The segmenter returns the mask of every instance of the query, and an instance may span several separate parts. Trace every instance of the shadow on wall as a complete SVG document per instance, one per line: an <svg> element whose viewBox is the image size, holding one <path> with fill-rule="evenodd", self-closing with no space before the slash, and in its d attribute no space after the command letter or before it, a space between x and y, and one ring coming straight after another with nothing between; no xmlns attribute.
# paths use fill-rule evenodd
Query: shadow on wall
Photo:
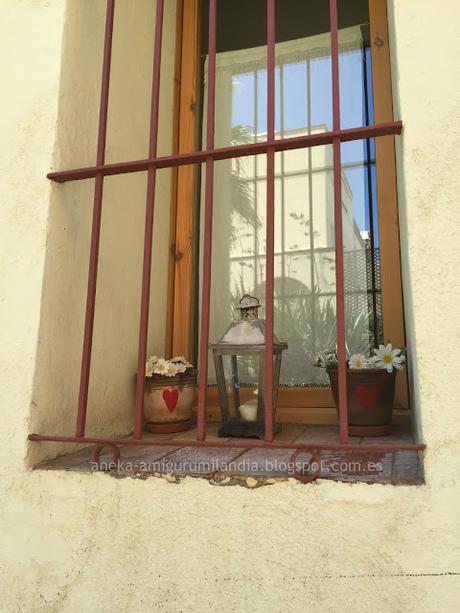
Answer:
<svg viewBox="0 0 460 613"><path fill-rule="evenodd" d="M105 179L92 361L87 416L87 434L105 436L123 435L132 431L140 304L146 188L146 173L138 173L111 177ZM78 395L90 244L94 179L63 184L52 183L40 329L30 424L30 432L64 435L74 435ZM105 15L105 3L88 3L72 0L68 2L64 37L54 169L76 168L95 164ZM148 150L149 117L155 6L150 0L138 0L134 3L118 3L115 14L106 157L107 162L144 158ZM157 176L149 352L163 353L165 328L170 196L170 170L161 170ZM175 3L166 3L160 117L159 151L170 150L172 129ZM48 443L33 443L29 448L29 464L73 450L74 446Z"/></svg>

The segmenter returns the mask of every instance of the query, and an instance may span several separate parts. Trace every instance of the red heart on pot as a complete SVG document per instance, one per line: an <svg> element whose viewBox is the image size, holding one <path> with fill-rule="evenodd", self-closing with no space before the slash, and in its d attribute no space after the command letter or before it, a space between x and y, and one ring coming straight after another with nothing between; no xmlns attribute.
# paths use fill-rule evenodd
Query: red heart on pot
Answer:
<svg viewBox="0 0 460 613"><path fill-rule="evenodd" d="M375 404L379 396L380 392L379 386L371 386L357 385L355 389L355 393L362 406L370 410Z"/></svg>
<svg viewBox="0 0 460 613"><path fill-rule="evenodd" d="M163 398L166 405L169 411L173 413L176 408L178 402L179 396L179 389L165 389L163 392Z"/></svg>

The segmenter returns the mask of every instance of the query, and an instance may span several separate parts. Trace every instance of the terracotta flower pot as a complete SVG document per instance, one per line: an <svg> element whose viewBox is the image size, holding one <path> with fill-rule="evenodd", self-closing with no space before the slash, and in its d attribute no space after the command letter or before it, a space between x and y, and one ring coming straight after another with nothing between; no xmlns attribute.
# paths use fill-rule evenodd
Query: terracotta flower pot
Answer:
<svg viewBox="0 0 460 613"><path fill-rule="evenodd" d="M151 377L147 377L145 381L144 404L144 413L146 421L146 428L152 433L171 433L183 431L192 428L192 411L197 373L196 369L189 369L184 373L180 373L173 377L167 377L155 374Z"/></svg>
<svg viewBox="0 0 460 613"><path fill-rule="evenodd" d="M390 373L383 369L347 369L347 393L349 436L381 436L390 434L395 390L396 370ZM338 407L338 369L327 369L336 407Z"/></svg>

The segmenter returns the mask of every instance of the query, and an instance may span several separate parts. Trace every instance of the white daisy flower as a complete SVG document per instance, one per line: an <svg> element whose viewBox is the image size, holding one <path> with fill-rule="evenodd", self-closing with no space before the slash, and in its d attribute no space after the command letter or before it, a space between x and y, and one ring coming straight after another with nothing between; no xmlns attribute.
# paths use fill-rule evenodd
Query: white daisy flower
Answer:
<svg viewBox="0 0 460 613"><path fill-rule="evenodd" d="M167 374L170 366L169 362L163 358L159 358L155 363L153 369L153 373L161 375L172 376Z"/></svg>
<svg viewBox="0 0 460 613"><path fill-rule="evenodd" d="M355 354L350 357L349 361L349 365L350 369L364 369L368 367L368 361L366 357L362 354Z"/></svg>
<svg viewBox="0 0 460 613"><path fill-rule="evenodd" d="M173 358L172 357L171 362L176 362L187 363L187 361L185 357L183 356L177 356Z"/></svg>
<svg viewBox="0 0 460 613"><path fill-rule="evenodd" d="M154 364L148 361L146 364L145 375L147 377L152 377L152 376L154 372Z"/></svg>
<svg viewBox="0 0 460 613"><path fill-rule="evenodd" d="M186 361L186 360L182 355L168 360L162 357L152 356L147 360L146 367L146 376L150 377L155 374L167 377L173 377L179 373L184 373L189 368L193 368L193 365Z"/></svg>
<svg viewBox="0 0 460 613"><path fill-rule="evenodd" d="M372 356L368 358L368 363L367 367L370 369L378 367L376 365L377 356Z"/></svg>
<svg viewBox="0 0 460 613"><path fill-rule="evenodd" d="M386 369L389 374L395 369L398 370L402 368L405 358L401 353L401 349L397 348L393 349L391 343L389 343L385 346L380 344L379 349L374 349L374 355L375 353L374 361L375 367Z"/></svg>
<svg viewBox="0 0 460 613"><path fill-rule="evenodd" d="M185 369L192 368L193 368L193 364L187 361L187 359L183 356L178 356L171 359L171 363L178 365L178 364L186 366L185 367ZM185 372L185 370L181 370L180 372Z"/></svg>
<svg viewBox="0 0 460 613"><path fill-rule="evenodd" d="M173 362L168 361L167 364L167 372L163 373L168 377L174 377L178 372L178 365L171 363Z"/></svg>

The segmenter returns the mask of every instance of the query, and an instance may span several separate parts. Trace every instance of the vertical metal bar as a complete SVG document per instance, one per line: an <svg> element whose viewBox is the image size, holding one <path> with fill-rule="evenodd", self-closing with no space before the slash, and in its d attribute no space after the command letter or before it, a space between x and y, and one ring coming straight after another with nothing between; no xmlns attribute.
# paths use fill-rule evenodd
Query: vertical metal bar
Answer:
<svg viewBox="0 0 460 613"><path fill-rule="evenodd" d="M83 437L85 432L87 406L94 323L100 236L104 177L99 172L95 177L95 181L92 224L86 305L80 382L76 426L76 437ZM105 161L105 149L106 143L109 87L115 0L107 0L102 72L97 151L97 166L103 165Z"/></svg>
<svg viewBox="0 0 460 613"><path fill-rule="evenodd" d="M347 392L346 371L345 309L344 294L344 268L342 214L342 192L341 143L339 137L335 137L333 141L334 203L335 251L336 299L338 370L339 408L340 443L348 443ZM339 56L337 0L330 0L331 53L332 65L333 127L333 131L338 132L340 128Z"/></svg>
<svg viewBox="0 0 460 613"><path fill-rule="evenodd" d="M148 171L147 186L144 244L143 268L140 321L139 334L138 357L136 392L136 399L134 429L134 438L142 438L143 424L145 369L148 335L152 249L156 175L156 167L150 167ZM155 29L155 40L154 45L150 125L149 158L155 158L157 154L160 82L162 37L164 5L164 0L156 0Z"/></svg>
<svg viewBox="0 0 460 613"><path fill-rule="evenodd" d="M254 292L258 283L258 266L260 259L258 235L258 184L259 180L258 175L258 165L257 158L255 155L253 160L254 176L253 186L254 194L254 256L253 260L254 272ZM254 143L256 143L258 139L258 72L255 68L254 73Z"/></svg>
<svg viewBox="0 0 460 613"><path fill-rule="evenodd" d="M273 441L273 412L274 408L273 395L273 345L274 323L274 227L275 219L274 215L275 199L275 150L274 146L275 136L275 0L267 0L267 141L272 144L267 151L266 234L266 273L265 296L265 313L266 317L265 332L264 390L265 402L265 441Z"/></svg>
<svg viewBox="0 0 460 613"><path fill-rule="evenodd" d="M319 278L318 274L318 286L316 289L315 280L315 274L316 266L314 244L314 222L313 177L313 166L312 147L307 148L308 170L308 198L309 220L309 238L310 260L310 285L311 289L309 305L310 305L312 334L313 344L311 348L312 355L315 355L318 350L317 343L317 327L316 323L317 303L319 308L320 295ZM308 57L306 66L307 96L307 116L308 134L311 134L312 126L311 77L311 61Z"/></svg>
<svg viewBox="0 0 460 613"><path fill-rule="evenodd" d="M206 169L204 215L203 257L202 288L201 321L199 353L199 384L197 414L197 441L204 441L206 436L206 405L208 370L208 353L210 308L212 240L213 201L214 179L214 162L212 156L207 156L206 161ZM215 116L215 77L216 55L216 0L210 0L209 15L208 71L207 79L208 83L207 108L207 136L206 147L209 151L214 148Z"/></svg>

